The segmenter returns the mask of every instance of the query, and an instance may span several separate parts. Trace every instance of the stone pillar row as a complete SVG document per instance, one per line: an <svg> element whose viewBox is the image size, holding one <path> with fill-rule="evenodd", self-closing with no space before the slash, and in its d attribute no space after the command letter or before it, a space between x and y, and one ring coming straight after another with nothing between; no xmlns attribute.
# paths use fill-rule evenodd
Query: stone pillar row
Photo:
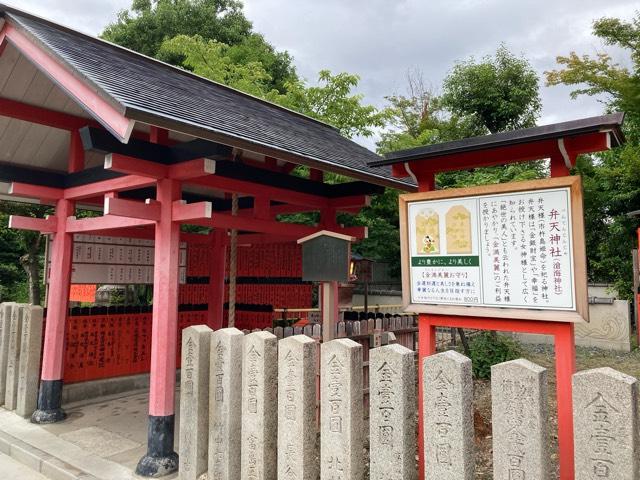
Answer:
<svg viewBox="0 0 640 480"><path fill-rule="evenodd" d="M364 480L366 471L365 449L362 346L349 339L338 339L322 344L302 334L279 340L270 332L256 332L246 335L232 327L212 332L207 326L195 326L184 329L180 413L180 480L196 480L205 472L210 480ZM638 480L637 380L610 369L604 368L577 373L573 380L576 479L609 478ZM547 370L521 358L492 366L493 478L497 480L551 479ZM423 383L424 459L425 480L475 479L472 361L453 350L425 357L421 369ZM416 379L415 353L397 343L370 350L369 373L369 476L370 480L418 480L416 460ZM316 418L317 406L316 384L319 371L319 429Z"/></svg>

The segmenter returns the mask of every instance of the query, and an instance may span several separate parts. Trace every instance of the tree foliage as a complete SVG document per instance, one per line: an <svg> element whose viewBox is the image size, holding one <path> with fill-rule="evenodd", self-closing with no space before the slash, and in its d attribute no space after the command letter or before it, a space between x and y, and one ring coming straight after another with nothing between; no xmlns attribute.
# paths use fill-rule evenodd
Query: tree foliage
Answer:
<svg viewBox="0 0 640 480"><path fill-rule="evenodd" d="M534 126L542 108L539 93L538 76L526 59L515 56L503 45L498 48L494 57L488 56L478 63L472 58L457 64L445 79L443 85L442 105L453 114L467 119L476 127L478 134L498 132Z"/></svg>
<svg viewBox="0 0 640 480"><path fill-rule="evenodd" d="M152 57L157 57L165 41L179 36L198 37L205 40L219 42L228 46L227 56L235 64L248 65L258 61L269 74L270 87L284 92L284 84L296 78L295 72L290 55L286 52L279 52L265 40L263 36L253 31L251 22L244 15L241 2L236 0L133 0L131 8L120 12L116 21L105 28L101 36L112 42ZM164 53L163 60L178 66L187 67L180 52L174 51L172 55Z"/></svg>
<svg viewBox="0 0 640 480"><path fill-rule="evenodd" d="M629 22L614 18L603 18L594 22L593 34L606 44L624 49L630 61L629 67L615 63L609 54L602 52L594 56L572 53L557 58L560 69L546 72L548 85L566 84L576 87L571 96L575 98L581 95L605 95L607 111L622 110L626 112L624 130L627 140L625 145L604 153L580 158L576 170L582 175L584 184L585 220L589 276L592 281L613 282L621 295L630 297L633 283L631 255L630 250L636 247L635 232L640 223L637 217L631 218L626 214L640 208L640 14L636 14L635 18Z"/></svg>

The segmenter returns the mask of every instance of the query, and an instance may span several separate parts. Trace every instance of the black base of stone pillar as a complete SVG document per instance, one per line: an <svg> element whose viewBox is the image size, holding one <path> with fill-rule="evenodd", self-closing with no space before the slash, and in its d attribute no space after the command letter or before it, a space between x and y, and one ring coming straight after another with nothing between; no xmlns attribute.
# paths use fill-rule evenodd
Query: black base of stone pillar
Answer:
<svg viewBox="0 0 640 480"><path fill-rule="evenodd" d="M63 380L42 380L40 383L37 406L37 410L32 415L31 422L38 424L49 424L61 421L66 418L66 414L61 407L62 391Z"/></svg>
<svg viewBox="0 0 640 480"><path fill-rule="evenodd" d="M178 454L173 450L174 438L174 415L166 416L155 416L149 415L148 438L148 449L147 453L139 462L136 468L136 474L145 477L151 477L156 478L168 475L178 470Z"/></svg>

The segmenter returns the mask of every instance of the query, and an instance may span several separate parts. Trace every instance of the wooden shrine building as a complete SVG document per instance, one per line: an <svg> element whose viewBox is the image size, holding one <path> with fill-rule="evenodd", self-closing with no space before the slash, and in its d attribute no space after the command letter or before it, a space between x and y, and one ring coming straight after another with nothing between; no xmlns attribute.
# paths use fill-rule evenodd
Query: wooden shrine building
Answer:
<svg viewBox="0 0 640 480"><path fill-rule="evenodd" d="M150 336L150 384L148 450L138 465L137 472L150 477L178 468L174 445L174 402L178 321L178 298L180 242L196 238L206 245L210 266L206 295L208 306L206 322L214 329L223 326L225 251L230 231L236 231L238 245L291 242L324 229L358 238L366 237L365 227L342 228L335 219L338 212L357 212L369 203L369 196L389 186L407 191L416 190L413 180L392 178L390 167L370 167L380 157L344 137L328 125L155 60L10 7L0 6L0 192L4 198L51 205L56 213L46 218L12 217L10 227L51 234L50 270L44 346L38 407L31 420L37 423L57 422L65 417L61 404L65 358L65 332L71 277L74 234L152 239L154 243L152 324ZM318 226L279 222L277 215L299 212L320 212ZM323 183L324 171L347 175L353 181L339 184ZM209 227L209 235L181 233L183 223ZM94 209L98 216L76 219L76 208ZM310 168L309 178L294 176L291 171L300 164Z"/></svg>

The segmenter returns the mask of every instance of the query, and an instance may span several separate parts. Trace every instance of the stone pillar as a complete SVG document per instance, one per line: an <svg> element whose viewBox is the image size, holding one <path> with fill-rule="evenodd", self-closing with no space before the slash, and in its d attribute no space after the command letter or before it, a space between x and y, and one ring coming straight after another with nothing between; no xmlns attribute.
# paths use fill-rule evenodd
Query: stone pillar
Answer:
<svg viewBox="0 0 640 480"><path fill-rule="evenodd" d="M8 410L15 410L17 402L18 378L19 363L21 343L21 334L25 305L23 304L17 304L13 306L11 318L9 337L9 344L7 360L5 396L5 408Z"/></svg>
<svg viewBox="0 0 640 480"><path fill-rule="evenodd" d="M19 367L18 370L18 383L16 413L24 417L30 417L36 409L38 392L43 328L43 309L39 306L25 306L22 327Z"/></svg>
<svg viewBox="0 0 640 480"><path fill-rule="evenodd" d="M321 479L362 480L364 471L363 460L363 389L362 346L349 339L337 339L321 345L321 467Z"/></svg>
<svg viewBox="0 0 640 480"><path fill-rule="evenodd" d="M492 366L491 372L493 457L494 480L530 479L549 480L549 465L548 405L547 374L546 369L524 359L519 359Z"/></svg>
<svg viewBox="0 0 640 480"><path fill-rule="evenodd" d="M607 367L578 372L573 377L573 404L575 451L575 480L608 479L635 479L640 478L638 459L638 413L637 409L638 391L638 383L636 379Z"/></svg>
<svg viewBox="0 0 640 480"><path fill-rule="evenodd" d="M208 462L209 480L235 480L240 478L241 457L240 453L241 439L241 408L237 408L242 404L242 378L243 346L244 334L236 328L224 328L214 332L211 337L210 366L210 374L211 378L209 396L209 447Z"/></svg>
<svg viewBox="0 0 640 480"><path fill-rule="evenodd" d="M180 418L184 420L180 424L179 438L180 480L197 480L199 476L207 471L209 408L209 360L211 329L204 325L190 326L183 330L181 356Z"/></svg>
<svg viewBox="0 0 640 480"><path fill-rule="evenodd" d="M277 428L278 424L277 403L278 342L275 335L265 332L255 332L246 336L244 340L242 374L242 429L241 452L241 480L277 480Z"/></svg>
<svg viewBox="0 0 640 480"><path fill-rule="evenodd" d="M396 344L373 349L369 353L370 449L370 480L417 480L416 459L416 388L415 355L413 351Z"/></svg>
<svg viewBox="0 0 640 480"><path fill-rule="evenodd" d="M4 405L6 388L6 378L9 343L9 336L12 312L13 308L16 304L12 302L8 302L0 304L0 405Z"/></svg>
<svg viewBox="0 0 640 480"><path fill-rule="evenodd" d="M278 479L316 480L319 472L317 457L316 398L316 342L305 335L297 335L280 341L278 347L278 474Z"/></svg>
<svg viewBox="0 0 640 480"><path fill-rule="evenodd" d="M424 466L426 479L441 479L474 480L474 463L473 389L471 360L452 350L424 358L422 367L423 383L423 417Z"/></svg>

